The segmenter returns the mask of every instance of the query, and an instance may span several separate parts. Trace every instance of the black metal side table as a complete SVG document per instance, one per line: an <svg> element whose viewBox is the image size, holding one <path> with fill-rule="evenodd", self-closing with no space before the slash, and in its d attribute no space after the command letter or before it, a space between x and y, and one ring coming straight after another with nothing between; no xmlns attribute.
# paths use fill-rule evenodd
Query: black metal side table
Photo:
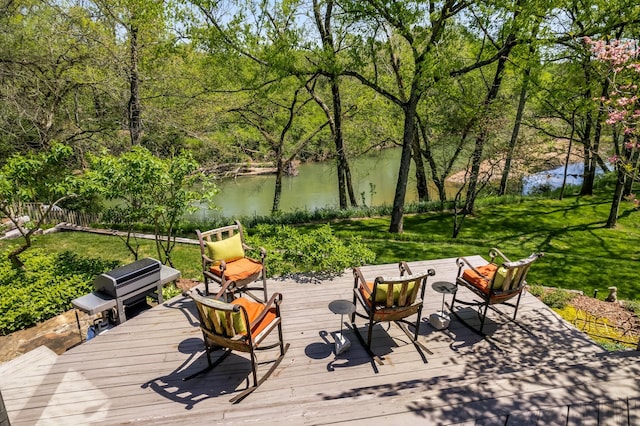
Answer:
<svg viewBox="0 0 640 426"><path fill-rule="evenodd" d="M450 314L444 311L445 303L445 296L448 294L454 294L457 290L457 285L454 283L446 281L437 281L432 284L432 289L436 292L442 294L442 303L441 310L435 313L431 314L429 318L429 322L432 326L438 330L442 330L447 328L450 323Z"/></svg>
<svg viewBox="0 0 640 426"><path fill-rule="evenodd" d="M343 315L350 315L355 312L355 305L351 301L347 300L335 300L330 302L328 306L331 311L335 314L341 314L340 327L340 333L333 333L335 341L335 354L337 355L342 353L346 351L350 348L350 342L343 334Z"/></svg>

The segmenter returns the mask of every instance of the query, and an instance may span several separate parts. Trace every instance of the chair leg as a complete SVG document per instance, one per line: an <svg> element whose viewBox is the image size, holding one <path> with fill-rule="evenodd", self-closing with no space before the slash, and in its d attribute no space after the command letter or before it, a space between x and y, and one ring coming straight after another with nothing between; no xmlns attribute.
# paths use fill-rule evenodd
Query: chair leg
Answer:
<svg viewBox="0 0 640 426"><path fill-rule="evenodd" d="M233 352L229 349L225 349L223 354L214 362L212 364L210 357L209 351L207 349L208 366L188 376L183 378L182 381L187 381L199 375L211 370L220 364Z"/></svg>
<svg viewBox="0 0 640 426"><path fill-rule="evenodd" d="M487 313L489 307L489 303L486 303L485 305L483 315L482 313L480 328L479 330L482 335L483 333L483 329Z"/></svg>
<svg viewBox="0 0 640 426"><path fill-rule="evenodd" d="M260 385L264 383L275 370L279 365L288 349L290 344L286 343L288 344L284 345L283 351L279 357L275 360L269 370L258 380L256 380L256 376L254 376L254 381L255 385L248 388L238 394L229 400L232 403L238 403L241 401L257 389ZM255 369L255 365L256 361L252 353L252 364L254 364L253 368Z"/></svg>
<svg viewBox="0 0 640 426"><path fill-rule="evenodd" d="M265 302L269 300L268 298L267 285L266 276L266 272L263 268L262 274L263 288L264 296L264 300Z"/></svg>
<svg viewBox="0 0 640 426"><path fill-rule="evenodd" d="M522 290L518 295L514 310L513 320L515 321L518 310L520 300L522 295Z"/></svg>

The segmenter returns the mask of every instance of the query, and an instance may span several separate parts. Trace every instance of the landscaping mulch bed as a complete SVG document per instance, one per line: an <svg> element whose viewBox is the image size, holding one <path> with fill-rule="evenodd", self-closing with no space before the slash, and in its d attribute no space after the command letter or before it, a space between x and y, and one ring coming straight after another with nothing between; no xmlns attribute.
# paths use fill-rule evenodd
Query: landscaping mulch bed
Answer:
<svg viewBox="0 0 640 426"><path fill-rule="evenodd" d="M575 308L586 312L598 318L604 318L608 320L610 325L618 329L626 336L638 338L640 335L640 320L636 314L624 307L623 303L619 302L608 302L586 296L580 295L572 299L569 304Z"/></svg>

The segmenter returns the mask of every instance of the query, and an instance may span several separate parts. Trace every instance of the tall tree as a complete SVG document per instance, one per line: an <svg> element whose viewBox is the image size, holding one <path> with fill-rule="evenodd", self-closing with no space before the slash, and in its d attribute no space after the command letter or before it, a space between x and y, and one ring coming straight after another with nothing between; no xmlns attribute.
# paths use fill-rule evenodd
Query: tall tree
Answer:
<svg viewBox="0 0 640 426"><path fill-rule="evenodd" d="M105 93L105 79L100 69L100 61L95 54L100 48L97 40L102 30L100 25L91 20L88 11L77 7L64 7L58 2L16 1L7 3L0 17L0 126L0 152L5 159L14 152L26 152L33 148L46 150L51 147L52 141L60 141L69 144L88 139L106 130L110 124L100 114L93 101L95 93Z"/></svg>
<svg viewBox="0 0 640 426"><path fill-rule="evenodd" d="M598 60L607 64L607 79L612 84L613 88L607 99L603 101L608 111L606 123L618 129L623 136L622 145L618 139L614 137L614 150L615 154L611 159L615 166L617 177L609 216L606 225L609 228L615 227L626 181L635 179L638 174L637 154L640 149L640 142L638 138L640 119L640 91L638 87L640 80L640 48L637 40L622 42L614 39L610 44L602 40L596 42L587 37L584 42L591 47Z"/></svg>
<svg viewBox="0 0 640 426"><path fill-rule="evenodd" d="M340 73L337 56L342 47L334 38L334 8L338 4L332 0L323 1L324 11L320 0L313 0L313 12L314 20L322 42L322 56L324 60L319 64L329 79L331 88L332 108L328 107L317 94L315 90L311 90L313 86L308 85L309 91L326 114L335 146L338 183L339 204L341 209L347 208L347 194L352 205L357 206L357 201L355 197L349 164L347 157L343 136L343 110L340 86Z"/></svg>
<svg viewBox="0 0 640 426"><path fill-rule="evenodd" d="M441 3L430 2L427 6L421 2L405 3L390 3L374 0L361 2L351 2L346 9L353 17L369 24L367 36L370 48L368 58L367 67L360 70L346 70L345 74L353 77L399 106L403 112L403 124L402 151L389 231L400 234L403 230L404 205L410 165L416 133L416 113L418 105L426 90L442 70L436 68L436 54L439 46L447 43L443 38L447 24L469 4L463 1L447 0ZM382 56L381 48L387 52L386 58L394 75L394 86L391 90L384 84L378 71L380 66L379 61ZM409 62L406 66L401 66L399 60L401 55L397 49L407 49ZM385 40L384 45L379 44L381 39ZM359 55L365 53L360 50Z"/></svg>
<svg viewBox="0 0 640 426"><path fill-rule="evenodd" d="M143 133L143 108L140 91L141 80L140 67L143 51L148 48L150 43L157 42L160 36L164 35L166 20L164 3L151 0L94 0L95 5L106 21L111 25L114 46L122 36L126 41L126 59L117 57L124 69L128 86L128 94L126 104L126 119L131 145L140 145Z"/></svg>
<svg viewBox="0 0 640 426"><path fill-rule="evenodd" d="M279 212L282 192L282 184L285 173L291 171L293 161L300 153L320 132L330 122L313 120L311 116L307 115L306 123L302 124L301 116L304 109L314 100L310 97L301 97L301 92L306 91L303 84L288 97L286 85L282 93L274 93L274 86L262 92L245 105L231 110L239 115L244 122L257 130L271 148L270 156L276 167L275 187L271 214Z"/></svg>

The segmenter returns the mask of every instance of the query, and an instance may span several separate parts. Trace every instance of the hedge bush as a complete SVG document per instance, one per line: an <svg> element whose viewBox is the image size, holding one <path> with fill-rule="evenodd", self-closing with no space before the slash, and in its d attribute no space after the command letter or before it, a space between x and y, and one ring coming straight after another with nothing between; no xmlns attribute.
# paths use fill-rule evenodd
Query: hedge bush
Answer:
<svg viewBox="0 0 640 426"><path fill-rule="evenodd" d="M8 259L5 252L0 258L0 334L5 335L17 330L24 329L60 314L70 309L72 300L92 291L92 283L96 275L117 267L119 262L82 258L70 252L64 252L57 254L49 254L39 248L33 248L21 255L21 259L25 264L23 269L14 267Z"/></svg>
<svg viewBox="0 0 640 426"><path fill-rule="evenodd" d="M255 248L262 246L268 251L267 268L269 276L276 276L296 272L321 272L329 274L338 274L351 267L372 263L375 259L375 253L367 247L358 237L350 236L340 239L334 235L329 225L324 225L311 231L300 233L295 227L272 225L257 225L247 239L248 244Z"/></svg>

